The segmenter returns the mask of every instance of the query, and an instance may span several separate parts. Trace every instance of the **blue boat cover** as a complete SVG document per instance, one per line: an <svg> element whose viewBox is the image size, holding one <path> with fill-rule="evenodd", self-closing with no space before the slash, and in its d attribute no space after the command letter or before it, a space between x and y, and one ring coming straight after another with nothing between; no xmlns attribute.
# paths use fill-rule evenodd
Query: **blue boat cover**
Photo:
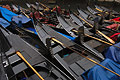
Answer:
<svg viewBox="0 0 120 80"><path fill-rule="evenodd" d="M10 22L11 22L11 20L13 16L17 16L18 15L14 13L5 8L0 7L0 11L3 17Z"/></svg>
<svg viewBox="0 0 120 80"><path fill-rule="evenodd" d="M0 18L0 25L1 25L5 28L9 26L11 24L9 23L5 20L2 18Z"/></svg>
<svg viewBox="0 0 120 80"><path fill-rule="evenodd" d="M120 47L120 42L114 45L114 46L110 46L107 50L108 51L104 54L105 56L105 58L107 58L111 59L116 62L120 63L120 48L114 47L115 46L116 46Z"/></svg>
<svg viewBox="0 0 120 80"><path fill-rule="evenodd" d="M31 19L28 18L23 15L19 14L21 15L13 16L12 21L14 21L18 24L20 20L22 23L23 24L29 22Z"/></svg>
<svg viewBox="0 0 120 80"><path fill-rule="evenodd" d="M72 37L59 32L58 33L69 39L73 41L75 40L75 37Z"/></svg>
<svg viewBox="0 0 120 80"><path fill-rule="evenodd" d="M89 70L83 73L82 76L84 80L120 80L120 76L119 78L118 76L103 68L97 65L95 66ZM116 63L113 61L109 59L105 59L104 61L100 63L102 65L115 72L119 74L120 74L120 64Z"/></svg>

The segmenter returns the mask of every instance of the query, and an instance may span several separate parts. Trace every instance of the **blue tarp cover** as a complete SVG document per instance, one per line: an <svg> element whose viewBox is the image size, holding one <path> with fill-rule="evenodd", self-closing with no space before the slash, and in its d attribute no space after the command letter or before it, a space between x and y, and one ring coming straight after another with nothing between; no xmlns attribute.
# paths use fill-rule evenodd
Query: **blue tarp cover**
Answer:
<svg viewBox="0 0 120 80"><path fill-rule="evenodd" d="M111 59L116 62L120 63L120 48L114 47L115 46L110 46L107 50L106 54L105 52L105 57ZM114 45L120 47L120 43L118 43L116 44Z"/></svg>
<svg viewBox="0 0 120 80"><path fill-rule="evenodd" d="M14 13L5 8L0 7L0 11L3 17L10 22L11 22L11 20L13 16L17 16L18 15Z"/></svg>
<svg viewBox="0 0 120 80"><path fill-rule="evenodd" d="M89 70L83 73L82 76L84 79L85 80L120 80L120 76L119 78L118 76L103 68L97 65L95 66ZM102 65L115 72L119 74L120 74L120 64L116 63L113 61L109 59L105 59L104 61L100 63Z"/></svg>
<svg viewBox="0 0 120 80"><path fill-rule="evenodd" d="M11 24L9 23L5 20L2 18L0 18L0 25L1 25L5 28L9 26Z"/></svg>
<svg viewBox="0 0 120 80"><path fill-rule="evenodd" d="M28 18L23 15L19 15L17 16L13 16L12 21L14 21L18 24L20 20L23 24L29 22L31 19Z"/></svg>
<svg viewBox="0 0 120 80"><path fill-rule="evenodd" d="M69 39L73 41L75 40L75 37L72 37L59 32L58 33Z"/></svg>

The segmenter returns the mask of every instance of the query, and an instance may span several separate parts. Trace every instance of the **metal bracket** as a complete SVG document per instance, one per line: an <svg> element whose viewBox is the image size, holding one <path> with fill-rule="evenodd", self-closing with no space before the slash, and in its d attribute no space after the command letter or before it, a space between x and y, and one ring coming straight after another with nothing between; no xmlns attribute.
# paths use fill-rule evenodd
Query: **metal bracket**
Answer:
<svg viewBox="0 0 120 80"><path fill-rule="evenodd" d="M9 65L7 60L3 62L3 66L6 67Z"/></svg>

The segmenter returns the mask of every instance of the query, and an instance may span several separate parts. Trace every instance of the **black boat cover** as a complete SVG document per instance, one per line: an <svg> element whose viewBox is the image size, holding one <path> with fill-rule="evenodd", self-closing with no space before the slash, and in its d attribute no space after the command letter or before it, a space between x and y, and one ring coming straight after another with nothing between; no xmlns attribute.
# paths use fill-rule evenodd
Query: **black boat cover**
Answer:
<svg viewBox="0 0 120 80"><path fill-rule="evenodd" d="M21 59L16 53L15 55L16 51L22 52L21 53L30 64L35 68L39 68L38 72L43 75L41 76L46 80L70 80L68 79L69 77L65 74L58 68L52 63L47 59L40 53L39 54L38 50L31 45L29 44L17 35L10 33L12 34L8 34L4 29L0 28L0 42L3 43L2 47L5 49L8 44L9 42L10 46L11 44L10 49L8 45L9 51L3 51L5 52L5 56L3 56L4 60L2 61L5 63L4 68L6 72L6 74L9 80L15 80L17 79L12 79L16 76L23 71L26 71L27 68L29 70L29 68ZM36 77L36 73L35 75L34 73L30 75L27 80L37 80L39 79L37 75ZM25 80L27 79L23 76L21 76L21 78L18 77L19 80ZM0 80L6 80L1 78L2 72L1 70L0 77L1 79ZM26 73L30 73L32 71L30 69L30 72L29 71L27 72ZM8 40L8 43L4 42L7 40ZM5 37L6 39L3 38ZM0 49L1 50L1 46L0 48ZM4 57L6 56L7 58ZM0 68L2 67L1 65ZM2 52L0 51L0 53ZM4 47L5 45L5 48Z"/></svg>

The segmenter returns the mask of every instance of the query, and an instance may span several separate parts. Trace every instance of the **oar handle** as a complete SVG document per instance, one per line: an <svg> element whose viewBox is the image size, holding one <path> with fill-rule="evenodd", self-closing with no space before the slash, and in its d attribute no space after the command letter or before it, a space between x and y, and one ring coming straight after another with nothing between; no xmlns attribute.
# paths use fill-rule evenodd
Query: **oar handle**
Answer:
<svg viewBox="0 0 120 80"><path fill-rule="evenodd" d="M89 35L87 34L84 35L94 39L104 43L109 45L112 46L113 44L107 42L97 38Z"/></svg>
<svg viewBox="0 0 120 80"><path fill-rule="evenodd" d="M94 8L97 10L101 12L103 12L103 11L97 8ZM110 13L106 12L104 13L108 14Z"/></svg>
<svg viewBox="0 0 120 80"><path fill-rule="evenodd" d="M48 10L49 10L49 8L43 4L39 2L40 4Z"/></svg>
<svg viewBox="0 0 120 80"><path fill-rule="evenodd" d="M101 12L103 12L103 11L97 8L94 8L97 10Z"/></svg>
<svg viewBox="0 0 120 80"><path fill-rule="evenodd" d="M97 32L107 39L108 40L113 44L115 44L115 41L114 41L107 36L101 32L97 30Z"/></svg>
<svg viewBox="0 0 120 80"><path fill-rule="evenodd" d="M23 56L20 52L16 52L17 55L29 66L36 74L41 80L44 80L42 77L32 66Z"/></svg>
<svg viewBox="0 0 120 80"><path fill-rule="evenodd" d="M30 18L25 12L21 11L27 18Z"/></svg>

